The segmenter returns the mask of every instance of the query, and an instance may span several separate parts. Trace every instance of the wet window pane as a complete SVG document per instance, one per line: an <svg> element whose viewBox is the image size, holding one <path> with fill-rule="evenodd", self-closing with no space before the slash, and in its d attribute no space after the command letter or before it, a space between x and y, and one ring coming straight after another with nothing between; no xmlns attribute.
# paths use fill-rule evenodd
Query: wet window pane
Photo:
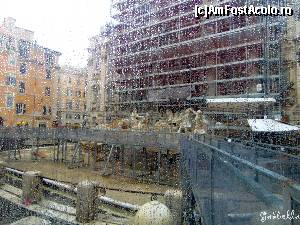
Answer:
<svg viewBox="0 0 300 225"><path fill-rule="evenodd" d="M205 1L187 0L66 0L28 1L1 0L0 12L0 224L155 224L248 225L271 224L300 224L299 155L300 137L300 36L299 7L295 1L272 0L268 1L254 0Z"/></svg>

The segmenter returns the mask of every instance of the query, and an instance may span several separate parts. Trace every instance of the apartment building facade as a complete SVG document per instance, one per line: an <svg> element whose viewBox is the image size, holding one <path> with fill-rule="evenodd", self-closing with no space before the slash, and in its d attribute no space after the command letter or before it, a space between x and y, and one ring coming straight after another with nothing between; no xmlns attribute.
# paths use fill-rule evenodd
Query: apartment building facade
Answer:
<svg viewBox="0 0 300 225"><path fill-rule="evenodd" d="M283 17L255 16L212 16L208 18L195 18L195 5L201 5L200 1L190 0L181 1L177 0L114 0L112 6L112 16L115 21L112 48L109 59L111 66L114 70L110 84L111 90L115 90L119 97L118 105L121 110L131 110L136 107L139 111L146 111L152 109L166 109L177 110L187 107L201 108L215 118L219 117L222 121L235 120L240 114L245 118L268 116L282 118L285 112L295 105L290 100L286 93L291 89L290 79L299 76L299 72L295 71L295 52L288 52L294 55L289 59L284 55L287 31L289 26L287 18ZM277 6L285 6L286 1L276 0L271 2L263 1L242 1L206 1L201 4L227 5L236 6L270 4ZM291 18L299 27L299 17L295 16ZM293 61L292 68L286 66L289 60ZM290 1L289 5L296 9Z"/></svg>
<svg viewBox="0 0 300 225"><path fill-rule="evenodd" d="M107 79L109 79L108 68L108 55L109 47L111 43L110 35L111 25L107 25L101 28L101 32L97 35L90 38L90 44L88 50L89 54L87 67L88 71L88 96L87 100L88 116L89 127L94 127L100 124L105 122L108 115L108 110L110 114L112 110L107 108L107 102L112 100L109 95L109 92L107 88Z"/></svg>
<svg viewBox="0 0 300 225"><path fill-rule="evenodd" d="M15 126L19 124L27 124L33 127L51 127L53 120L52 107L53 109L53 81L57 74L59 68L58 63L59 57L62 53L38 45L34 39L34 32L26 29L20 28L15 25L16 20L12 18L5 18L3 22L0 26L0 126Z"/></svg>
<svg viewBox="0 0 300 225"><path fill-rule="evenodd" d="M56 92L54 97L55 107L54 111L55 111L56 118L55 120L57 124L61 126L74 127L82 127L87 117L86 113L87 111L87 74L86 69L82 69L63 66L59 72L55 80L55 88Z"/></svg>

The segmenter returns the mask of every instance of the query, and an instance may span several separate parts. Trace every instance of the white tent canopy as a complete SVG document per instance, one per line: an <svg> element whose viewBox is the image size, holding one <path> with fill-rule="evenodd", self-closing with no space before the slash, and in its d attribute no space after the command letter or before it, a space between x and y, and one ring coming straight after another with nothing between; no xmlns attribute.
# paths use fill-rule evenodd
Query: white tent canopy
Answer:
<svg viewBox="0 0 300 225"><path fill-rule="evenodd" d="M271 102L275 102L277 101L273 98L216 98L212 99L206 99L207 103L213 104L230 103L232 104L237 103L262 103Z"/></svg>
<svg viewBox="0 0 300 225"><path fill-rule="evenodd" d="M248 119L248 123L250 126L252 131L261 132L283 132L296 131L300 131L300 127L286 124L276 121L272 119Z"/></svg>

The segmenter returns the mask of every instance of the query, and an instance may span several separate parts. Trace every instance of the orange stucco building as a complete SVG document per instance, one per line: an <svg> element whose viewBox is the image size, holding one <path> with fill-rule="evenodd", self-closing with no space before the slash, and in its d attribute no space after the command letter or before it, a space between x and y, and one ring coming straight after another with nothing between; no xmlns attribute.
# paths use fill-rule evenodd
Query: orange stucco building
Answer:
<svg viewBox="0 0 300 225"><path fill-rule="evenodd" d="M32 31L21 28L15 26L15 19L11 18L5 18L3 22L0 26L0 126L15 126L21 123L35 127L42 126L51 127L54 119L52 111L54 100L54 81L59 69L58 64L60 53L38 45L34 40Z"/></svg>

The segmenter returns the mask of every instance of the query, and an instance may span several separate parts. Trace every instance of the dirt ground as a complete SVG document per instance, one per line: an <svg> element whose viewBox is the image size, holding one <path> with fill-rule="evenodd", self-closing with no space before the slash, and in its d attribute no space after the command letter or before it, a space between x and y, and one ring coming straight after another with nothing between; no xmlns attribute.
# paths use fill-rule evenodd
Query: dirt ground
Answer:
<svg viewBox="0 0 300 225"><path fill-rule="evenodd" d="M48 157L34 161L30 160L30 151L21 151L22 160L16 160L7 162L7 156L6 157L4 153L0 154L0 160L6 161L8 166L17 169L24 171L34 170L41 171L43 176L54 179L64 182L69 182L75 184L81 181L86 180L91 180L99 182L99 184L104 186L108 188L114 188L118 189L148 192L164 193L167 189L173 189L172 187L156 184L138 182L137 180L132 179L119 176L101 176L100 171L94 171L89 167L85 167L79 168L69 169L67 165L49 160L51 157L51 151L46 148L40 150ZM151 200L151 195L149 194L130 193L126 192L114 191L107 190L107 196L112 198L118 200L135 204L141 205ZM158 200L163 200L159 195Z"/></svg>

